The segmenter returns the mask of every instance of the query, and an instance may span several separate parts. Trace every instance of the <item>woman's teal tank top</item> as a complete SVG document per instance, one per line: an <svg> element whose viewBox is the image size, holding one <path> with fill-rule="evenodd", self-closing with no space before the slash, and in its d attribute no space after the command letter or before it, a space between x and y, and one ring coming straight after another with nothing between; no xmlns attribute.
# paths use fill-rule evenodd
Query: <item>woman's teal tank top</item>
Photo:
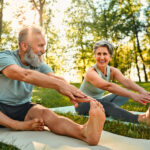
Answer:
<svg viewBox="0 0 150 150"><path fill-rule="evenodd" d="M89 82L88 82L84 79L81 85L80 90L87 95L95 99L101 99L104 95L105 90L103 90L99 88L96 87ZM92 65L93 69L94 67L100 77L109 82L110 80L110 66L107 66L107 76L104 75L98 68L96 64L93 66Z"/></svg>

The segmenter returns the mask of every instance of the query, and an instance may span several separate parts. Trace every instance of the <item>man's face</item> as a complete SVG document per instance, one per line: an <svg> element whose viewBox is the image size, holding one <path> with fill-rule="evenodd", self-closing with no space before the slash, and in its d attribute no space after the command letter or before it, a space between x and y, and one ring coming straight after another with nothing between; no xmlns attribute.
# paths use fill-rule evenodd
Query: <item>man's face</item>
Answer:
<svg viewBox="0 0 150 150"><path fill-rule="evenodd" d="M30 37L29 38L28 44L28 48L25 54L24 59L27 64L34 67L39 67L42 63L42 56L45 52L45 43L46 45L44 37L40 34L35 34Z"/></svg>

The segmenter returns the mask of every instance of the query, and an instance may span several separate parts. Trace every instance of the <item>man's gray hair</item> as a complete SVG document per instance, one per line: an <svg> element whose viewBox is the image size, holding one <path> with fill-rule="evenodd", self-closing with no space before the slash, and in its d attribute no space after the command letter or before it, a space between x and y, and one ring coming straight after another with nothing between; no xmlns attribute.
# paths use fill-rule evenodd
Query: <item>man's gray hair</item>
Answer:
<svg viewBox="0 0 150 150"><path fill-rule="evenodd" d="M18 40L19 47L21 45L19 44L23 41L26 41L28 37L28 35L33 33L42 34L41 30L40 29L40 28L32 26L25 26L24 28L20 30Z"/></svg>
<svg viewBox="0 0 150 150"><path fill-rule="evenodd" d="M109 54L112 56L114 52L114 46L112 44L107 41L98 41L94 44L93 49L94 54L98 48L101 47L107 47Z"/></svg>

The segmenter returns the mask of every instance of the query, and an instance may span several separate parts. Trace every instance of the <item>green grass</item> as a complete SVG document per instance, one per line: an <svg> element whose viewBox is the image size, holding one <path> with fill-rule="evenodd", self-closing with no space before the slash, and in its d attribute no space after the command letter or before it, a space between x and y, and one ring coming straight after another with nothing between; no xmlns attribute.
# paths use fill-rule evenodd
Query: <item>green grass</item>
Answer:
<svg viewBox="0 0 150 150"><path fill-rule="evenodd" d="M0 150L19 150L17 147L10 145L0 142Z"/></svg>

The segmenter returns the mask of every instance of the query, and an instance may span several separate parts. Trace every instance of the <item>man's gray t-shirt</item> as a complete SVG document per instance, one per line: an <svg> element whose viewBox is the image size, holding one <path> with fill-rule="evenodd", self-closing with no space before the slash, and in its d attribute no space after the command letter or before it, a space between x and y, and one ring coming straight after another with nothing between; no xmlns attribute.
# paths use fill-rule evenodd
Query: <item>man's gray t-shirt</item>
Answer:
<svg viewBox="0 0 150 150"><path fill-rule="evenodd" d="M32 69L34 68L30 68L30 66L27 66L23 65L18 54L18 50L14 51L10 51L7 50L0 52L0 102L5 104L12 105L18 105L26 103L31 101L33 85L26 83L22 81L14 80L10 79L3 75L1 71L8 66L11 65L15 64L23 68L28 69ZM35 70L45 74L49 72L53 72L52 70L47 64L43 63L42 64L39 68L35 68L33 69Z"/></svg>

